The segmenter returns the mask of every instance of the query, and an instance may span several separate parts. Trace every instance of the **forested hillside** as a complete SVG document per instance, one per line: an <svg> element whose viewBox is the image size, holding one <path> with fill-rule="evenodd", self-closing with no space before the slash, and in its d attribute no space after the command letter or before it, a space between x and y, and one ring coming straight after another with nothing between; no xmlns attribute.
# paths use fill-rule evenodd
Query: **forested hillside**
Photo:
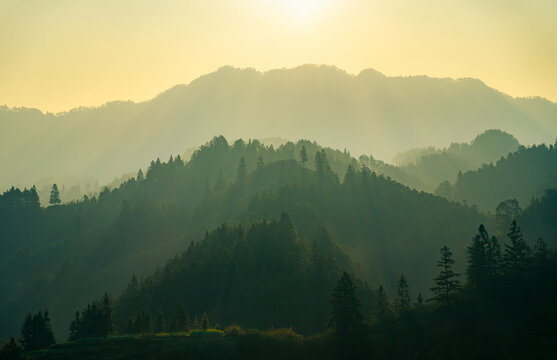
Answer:
<svg viewBox="0 0 557 360"><path fill-rule="evenodd" d="M311 138L324 145L340 149L348 148L356 154L373 154L377 159L388 160L402 150L430 146L443 147L455 142L467 141L487 129L500 129L514 135L524 144L551 142L557 137L557 104L541 98L512 98L473 79L442 79L423 76L403 77L389 77L369 68L354 76L334 67L306 65L291 69L272 70L264 73L251 69L222 68L184 85L175 86L149 101L137 103L116 101L94 108L80 108L57 114L45 113L35 109L0 107L0 167L4 171L0 183L0 191L13 185L30 183L49 176L62 177L68 175L84 178L92 177L105 184L118 176L138 169L156 157L167 159L170 154L180 154L187 148L198 146L217 133L232 138L280 137L293 140Z"/></svg>
<svg viewBox="0 0 557 360"><path fill-rule="evenodd" d="M325 330L329 307L329 294L343 271L355 272L355 268L347 256L334 243L324 229L311 243L299 237L287 214L283 213L280 220L265 221L251 225L228 226L224 225L206 234L203 240L191 243L183 254L170 260L165 266L140 282L134 276L116 303L115 312L116 327L122 332L126 331L127 320L146 308L153 319L160 313L166 319L165 326L170 327L179 304L185 304L191 323L197 323L204 313L208 313L211 324L238 324L250 328L293 328L304 334L311 334ZM368 312L373 299L373 294L367 284L360 282L360 295Z"/></svg>
<svg viewBox="0 0 557 360"><path fill-rule="evenodd" d="M117 294L124 289L132 274L147 275L171 257L187 248L189 243L200 240L206 232L225 222L238 223L278 218L282 212L287 212L302 238L312 242L324 226L339 246L360 265L362 278L375 285L383 283L392 291L394 280L404 273L412 285L412 292L426 291L433 271L436 249L446 244L453 246L456 258L463 259L466 242L477 223L491 224L491 220L477 211L432 195L415 191L363 168L345 152L324 149L310 142L288 143L276 150L258 143L238 141L231 145L219 136L195 153L186 165L178 156L166 162L153 161L146 173L142 172L116 189L102 191L99 196L68 204L40 208L35 190L11 190L0 196L0 229L3 251L1 255L1 317L5 332L11 332L28 310L47 306L53 315L55 332L63 333L72 314L66 310L79 308L91 299L106 291Z"/></svg>
<svg viewBox="0 0 557 360"><path fill-rule="evenodd" d="M499 130L488 130L477 136L469 143L454 143L443 149L438 149L432 146L421 149L414 149L396 155L393 159L396 169L388 166L382 166L377 162L377 166L371 165L373 169L377 168L380 171L405 184L425 191L432 192L444 181L455 182L458 173L477 169L484 165L496 161L505 156L518 150L520 144L515 137Z"/></svg>
<svg viewBox="0 0 557 360"><path fill-rule="evenodd" d="M510 199L517 199L519 203L523 207L527 206L533 198L543 195L546 189L557 187L557 148L553 145L542 144L529 147L522 147L516 152L510 154L493 164L486 164L479 169L458 174L455 184L443 183L435 192L452 200L465 201L471 205L476 205L483 210L493 212L500 202Z"/></svg>

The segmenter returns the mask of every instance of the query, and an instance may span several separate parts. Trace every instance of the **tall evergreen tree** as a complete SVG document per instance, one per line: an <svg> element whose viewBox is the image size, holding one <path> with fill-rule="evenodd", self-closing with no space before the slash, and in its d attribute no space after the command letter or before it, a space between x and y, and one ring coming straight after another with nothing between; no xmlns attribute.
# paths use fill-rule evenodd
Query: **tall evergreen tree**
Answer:
<svg viewBox="0 0 557 360"><path fill-rule="evenodd" d="M401 275L397 284L397 296L396 301L395 303L398 311L400 312L404 311L408 309L410 304L410 300L407 281L403 274Z"/></svg>
<svg viewBox="0 0 557 360"><path fill-rule="evenodd" d="M5 342L1 350L0 351L0 360L17 360L22 358L22 354L23 352L22 348L18 345L15 338L11 337L9 341L10 342Z"/></svg>
<svg viewBox="0 0 557 360"><path fill-rule="evenodd" d="M204 312L201 319L201 328L205 330L206 330L210 327L209 322L208 316L207 316L206 312Z"/></svg>
<svg viewBox="0 0 557 360"><path fill-rule="evenodd" d="M263 168L264 164L263 158L260 154L257 160L256 167L257 170L261 170Z"/></svg>
<svg viewBox="0 0 557 360"><path fill-rule="evenodd" d="M48 347L56 342L50 323L49 312L45 310L44 312L39 311L36 315L29 314L27 315L21 330L21 342L25 351L43 349Z"/></svg>
<svg viewBox="0 0 557 360"><path fill-rule="evenodd" d="M431 290L434 294L434 299L437 303L447 305L453 300L460 286L460 282L457 278L461 275L454 272L452 268L455 262L452 253L446 245L440 250L441 258L437 264L437 266L440 270L438 276L434 279L435 285Z"/></svg>
<svg viewBox="0 0 557 360"><path fill-rule="evenodd" d="M51 189L49 203L51 205L57 205L61 203L61 201L59 191L57 185L58 184L53 184Z"/></svg>
<svg viewBox="0 0 557 360"><path fill-rule="evenodd" d="M508 235L511 244L505 244L505 251L503 259L503 265L506 273L515 276L519 274L523 274L523 272L526 268L528 264L530 256L530 249L524 240L520 229L515 220L513 220L510 227Z"/></svg>
<svg viewBox="0 0 557 360"><path fill-rule="evenodd" d="M237 177L236 179L239 184L244 184L245 181L247 176L247 172L246 165L245 161L244 156L242 156L239 163L237 173Z"/></svg>
<svg viewBox="0 0 557 360"><path fill-rule="evenodd" d="M374 312L374 317L377 321L382 322L389 318L392 314L390 302L386 293L383 286L381 284L376 291L376 304Z"/></svg>
<svg viewBox="0 0 557 360"><path fill-rule="evenodd" d="M138 173L137 174L136 180L139 182L139 181L143 181L144 179L144 175L142 169L139 169Z"/></svg>
<svg viewBox="0 0 557 360"><path fill-rule="evenodd" d="M301 163L303 167L305 167L308 160L308 156L307 151L305 145L303 145L301 151L300 150Z"/></svg>
<svg viewBox="0 0 557 360"><path fill-rule="evenodd" d="M154 329L156 333L160 333L166 331L166 326L164 318L164 314L161 309L161 311L158 312L155 327Z"/></svg>
<svg viewBox="0 0 557 360"><path fill-rule="evenodd" d="M329 326L339 338L348 338L360 332L363 326L363 316L360 309L361 305L356 295L356 287L353 282L351 276L345 271L341 276L336 287L333 292L331 301L332 308L329 320Z"/></svg>
<svg viewBox="0 0 557 360"><path fill-rule="evenodd" d="M191 326L190 324L190 320L185 306L181 301L177 306L175 313L172 317L170 327L170 331L175 332L184 332L189 330Z"/></svg>

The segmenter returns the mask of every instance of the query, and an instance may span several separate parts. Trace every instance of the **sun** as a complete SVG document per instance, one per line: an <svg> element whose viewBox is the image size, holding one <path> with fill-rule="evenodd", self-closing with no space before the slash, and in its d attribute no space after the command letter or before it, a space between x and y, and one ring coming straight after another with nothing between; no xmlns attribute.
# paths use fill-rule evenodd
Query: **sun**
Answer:
<svg viewBox="0 0 557 360"><path fill-rule="evenodd" d="M309 19L315 17L322 12L331 0L274 0L275 3L280 6L286 11L290 13L291 15L301 19Z"/></svg>

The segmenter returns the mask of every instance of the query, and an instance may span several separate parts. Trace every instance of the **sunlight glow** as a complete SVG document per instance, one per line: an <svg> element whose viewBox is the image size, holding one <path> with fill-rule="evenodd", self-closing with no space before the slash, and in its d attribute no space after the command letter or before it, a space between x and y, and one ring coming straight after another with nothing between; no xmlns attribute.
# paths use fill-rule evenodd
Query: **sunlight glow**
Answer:
<svg viewBox="0 0 557 360"><path fill-rule="evenodd" d="M324 10L324 8L330 4L331 0L272 0L277 4L297 18L307 20L313 18Z"/></svg>

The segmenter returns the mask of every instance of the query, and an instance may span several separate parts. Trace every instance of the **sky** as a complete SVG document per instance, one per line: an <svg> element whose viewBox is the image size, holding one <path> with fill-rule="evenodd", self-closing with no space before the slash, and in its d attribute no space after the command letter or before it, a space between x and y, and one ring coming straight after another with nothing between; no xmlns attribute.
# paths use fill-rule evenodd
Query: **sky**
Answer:
<svg viewBox="0 0 557 360"><path fill-rule="evenodd" d="M33 107L50 112L65 111L75 107L100 105L113 100L146 100L177 84L187 83L222 66L248 67L263 71L311 63L333 65L353 74L370 67L390 76L426 75L434 77L477 77L488 85L513 96L540 96L557 101L557 0L387 0L132 0L0 0L0 105Z"/></svg>

